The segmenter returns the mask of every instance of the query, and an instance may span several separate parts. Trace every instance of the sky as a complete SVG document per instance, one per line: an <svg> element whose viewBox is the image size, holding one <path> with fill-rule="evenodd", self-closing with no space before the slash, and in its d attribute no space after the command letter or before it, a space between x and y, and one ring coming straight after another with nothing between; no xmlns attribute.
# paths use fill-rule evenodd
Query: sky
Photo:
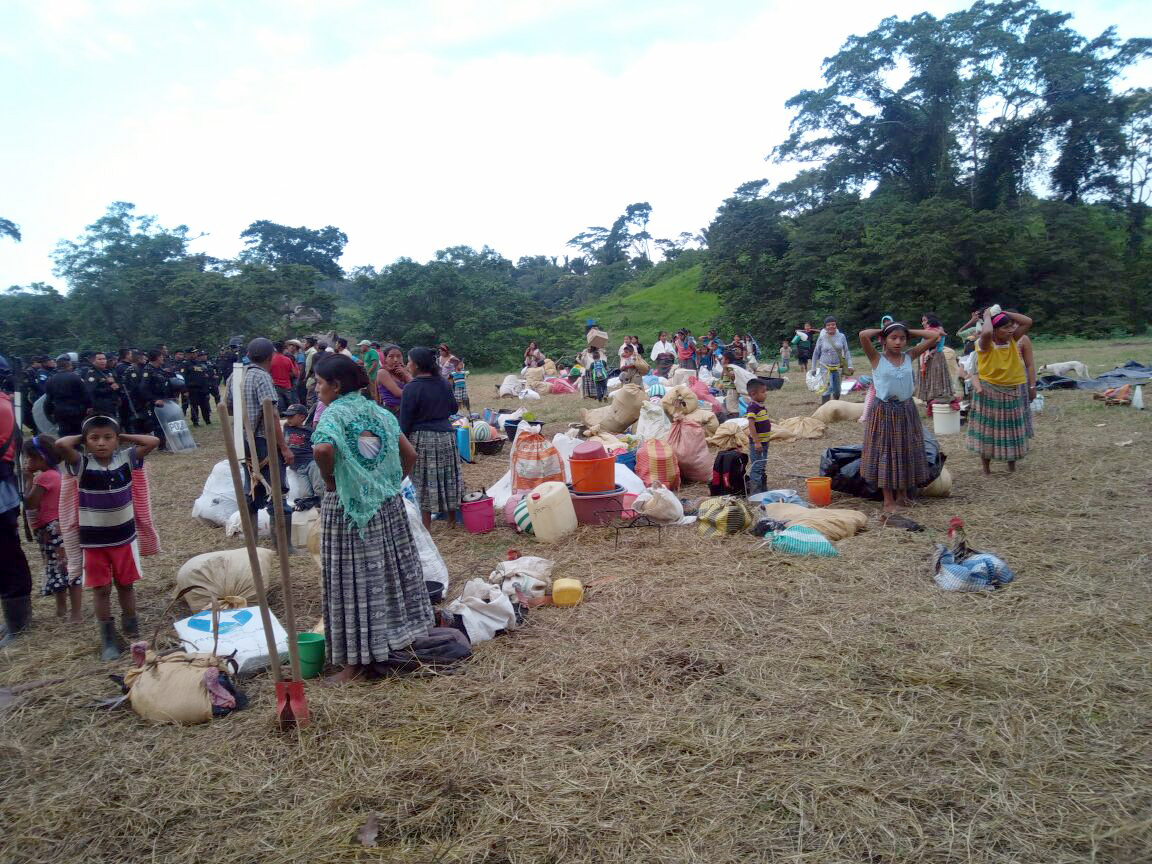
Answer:
<svg viewBox="0 0 1152 864"><path fill-rule="evenodd" d="M797 168L764 160L788 132L787 98L820 83L820 66L850 35L864 35L887 16L944 15L971 3L898 0L809 4L774 0L270 0L0 0L0 112L0 215L21 226L22 243L0 237L0 287L44 282L68 289L52 272L55 243L75 239L115 201L127 201L165 226L187 225L195 238L190 250L228 258L242 250L241 231L256 220L316 228L334 224L350 237L341 266L385 266L401 256L423 261L449 245L490 246L506 256L575 254L565 242L590 225L609 225L632 202L649 201L653 210L649 229L655 238L702 230L734 188L751 179L787 180ZM1122 39L1150 35L1146 2L1066 0L1044 6L1074 13L1073 25L1089 36L1115 24ZM1152 64L1143 64L1126 84L1152 87Z"/></svg>

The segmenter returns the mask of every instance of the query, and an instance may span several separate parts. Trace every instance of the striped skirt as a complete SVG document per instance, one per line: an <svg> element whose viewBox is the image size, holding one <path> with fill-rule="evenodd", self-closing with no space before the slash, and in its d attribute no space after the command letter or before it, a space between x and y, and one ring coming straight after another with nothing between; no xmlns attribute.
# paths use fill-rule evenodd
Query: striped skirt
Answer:
<svg viewBox="0 0 1152 864"><path fill-rule="evenodd" d="M950 402L953 397L953 390L946 359L943 354L938 351L931 351L927 356L925 368L917 383L917 396L926 403L931 401L945 403Z"/></svg>
<svg viewBox="0 0 1152 864"><path fill-rule="evenodd" d="M973 395L967 423L966 448L984 459L1013 462L1023 458L1028 451L1028 438L1026 426L1027 403L1018 386L1005 388L982 382L982 392Z"/></svg>
<svg viewBox="0 0 1152 864"><path fill-rule="evenodd" d="M929 480L930 472L925 453L923 427L913 399L901 401L883 401L876 399L871 407L864 435L860 470L861 478L878 489L907 490L926 484Z"/></svg>
<svg viewBox="0 0 1152 864"><path fill-rule="evenodd" d="M1031 401L1029 398L1029 388L1027 382L1020 384L1020 393L1024 406L1024 418L1026 434L1027 438L1034 438L1034 430L1032 412L1030 407Z"/></svg>
<svg viewBox="0 0 1152 864"><path fill-rule="evenodd" d="M390 651L405 648L415 639L425 636L434 623L420 558L412 537L402 496L388 498L364 528L364 536L348 522L337 493L326 493L321 509L321 550L325 631L329 659L335 665L362 665L386 660Z"/></svg>
<svg viewBox="0 0 1152 864"><path fill-rule="evenodd" d="M591 371L587 369L583 372L582 381L582 397L590 399L598 399L597 392L596 383L593 379Z"/></svg>
<svg viewBox="0 0 1152 864"><path fill-rule="evenodd" d="M423 512L434 513L447 513L459 509L461 496L458 455L455 432L451 431L438 432L421 430L413 433L411 441L417 453L417 460L412 472L411 479L415 490L416 502Z"/></svg>

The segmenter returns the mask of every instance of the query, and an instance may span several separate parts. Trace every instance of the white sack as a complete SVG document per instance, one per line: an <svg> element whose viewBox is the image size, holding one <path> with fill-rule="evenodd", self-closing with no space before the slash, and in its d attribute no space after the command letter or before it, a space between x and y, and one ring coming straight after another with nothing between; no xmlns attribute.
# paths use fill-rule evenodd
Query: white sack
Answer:
<svg viewBox="0 0 1152 864"><path fill-rule="evenodd" d="M488 584L482 578L476 578L469 581L464 587L461 596L447 605L446 613L460 616L470 641L473 645L491 639L501 630L511 630L516 628L515 612L510 599L499 587Z"/></svg>
<svg viewBox="0 0 1152 864"><path fill-rule="evenodd" d="M225 530L226 536L230 537L242 534L242 528L240 511L237 508L227 520L225 526ZM257 529L259 537L271 537L270 520L267 510L262 509L257 512Z"/></svg>
<svg viewBox="0 0 1152 864"><path fill-rule="evenodd" d="M192 510L192 517L200 518L219 526L225 526L230 516L238 511L232 478L227 460L216 463L205 482L201 495L195 500Z"/></svg>
<svg viewBox="0 0 1152 864"><path fill-rule="evenodd" d="M646 400L640 407L640 416L636 426L636 435L642 439L666 439L672 428L670 419L660 405Z"/></svg>
<svg viewBox="0 0 1152 864"><path fill-rule="evenodd" d="M436 546L428 530L424 527L419 507L409 499L404 498L405 507L411 533L419 555L423 571L423 577L425 581L435 582L447 589L449 582L449 573L445 563Z"/></svg>
<svg viewBox="0 0 1152 864"><path fill-rule="evenodd" d="M247 607L239 609L219 611L219 640L216 653L223 658L236 651L235 660L239 667L238 675L242 677L253 674L269 666L268 649L259 607ZM205 610L187 618L175 622L173 626L182 643L197 652L208 653L212 651L214 641L211 610ZM287 633L274 615L270 614L276 648L281 662L288 662Z"/></svg>

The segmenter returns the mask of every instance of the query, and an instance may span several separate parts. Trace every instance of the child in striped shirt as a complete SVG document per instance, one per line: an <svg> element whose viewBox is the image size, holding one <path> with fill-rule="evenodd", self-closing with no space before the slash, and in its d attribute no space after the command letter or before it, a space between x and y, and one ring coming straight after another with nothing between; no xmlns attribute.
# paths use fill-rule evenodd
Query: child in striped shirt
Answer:
<svg viewBox="0 0 1152 864"><path fill-rule="evenodd" d="M746 411L748 421L749 445L749 475L747 485L747 494L752 495L765 491L765 466L772 425L764 403L766 399L767 385L763 379L755 378L750 380L747 385L749 400Z"/></svg>
<svg viewBox="0 0 1152 864"><path fill-rule="evenodd" d="M133 583L141 578L132 495L132 471L142 466L143 457L160 444L156 436L122 434L117 420L104 416L93 416L84 421L81 436L65 436L55 443L68 472L78 478L79 534L83 557L84 586L92 589L101 637L101 659L106 662L115 660L123 650L111 612L111 586L116 585L124 634L133 638L139 635Z"/></svg>

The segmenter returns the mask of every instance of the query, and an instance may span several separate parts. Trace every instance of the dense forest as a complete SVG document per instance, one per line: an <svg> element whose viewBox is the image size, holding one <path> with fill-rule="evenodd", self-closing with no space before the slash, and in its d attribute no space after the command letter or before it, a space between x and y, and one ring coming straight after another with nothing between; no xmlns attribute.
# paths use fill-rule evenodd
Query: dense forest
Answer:
<svg viewBox="0 0 1152 864"><path fill-rule="evenodd" d="M704 232L654 239L647 230L652 208L645 201L628 205L608 226L590 226L570 239L568 257L530 256L513 262L491 248L447 247L423 264L408 258L346 272L339 264L348 237L334 226L315 229L255 221L241 234L245 250L233 261L189 252L189 227L165 228L127 203L116 202L77 239L58 243L54 270L68 291L44 284L12 287L0 297L0 347L18 355L87 347L220 345L231 336L335 331L413 345L446 341L475 367L513 363L527 338L539 337L546 350L562 354L580 341L580 309L616 291L631 292L677 273L700 273L699 290L715 293L721 310L715 324L775 339L802 321L835 312L849 329L891 312L903 315L930 309L957 323L973 308L994 299L1035 316L1041 333L1096 335L1144 331L1152 317L1152 245L1148 241L1152 159L1152 91L1121 88L1125 71L1152 55L1152 39L1121 40L1110 30L1090 39L1070 29L1068 15L1044 10L1032 2L981 3L942 18L885 19L871 34L853 38L823 64L825 87L793 96L791 135L771 150L771 160L805 166L794 179L776 186L755 179L734 190ZM19 225L0 218L0 237L20 242Z"/></svg>

